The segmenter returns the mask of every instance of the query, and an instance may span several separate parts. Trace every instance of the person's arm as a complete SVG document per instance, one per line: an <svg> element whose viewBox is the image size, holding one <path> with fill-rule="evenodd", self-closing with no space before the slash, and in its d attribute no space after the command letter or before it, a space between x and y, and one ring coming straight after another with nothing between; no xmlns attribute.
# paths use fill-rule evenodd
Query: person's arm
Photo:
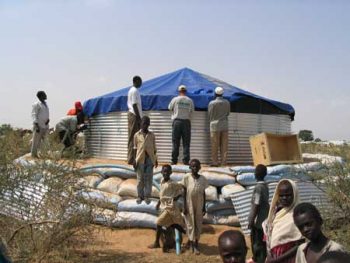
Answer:
<svg viewBox="0 0 350 263"><path fill-rule="evenodd" d="M209 123L211 121L212 117L212 103L209 103L208 108L208 113Z"/></svg>
<svg viewBox="0 0 350 263"><path fill-rule="evenodd" d="M33 103L32 110L32 114L33 124L36 132L40 132L40 128L38 122L39 105L36 102L34 105Z"/></svg>
<svg viewBox="0 0 350 263"><path fill-rule="evenodd" d="M251 212L250 216L248 220L248 229L252 229L253 225L254 227L255 218L256 218L258 213L259 205L253 204L252 204L251 208Z"/></svg>
<svg viewBox="0 0 350 263"><path fill-rule="evenodd" d="M137 136L136 138L137 133L134 135L133 142L134 140L133 144L134 146L132 151L133 159L133 167L136 171L137 164L136 162L137 146Z"/></svg>
<svg viewBox="0 0 350 263"><path fill-rule="evenodd" d="M153 145L154 149L155 161L155 165L154 165L156 169L158 167L157 152L155 138L154 133L153 135Z"/></svg>
<svg viewBox="0 0 350 263"><path fill-rule="evenodd" d="M203 208L202 209L203 217L206 213L206 204L205 206L206 202L206 195L204 190L203 192Z"/></svg>
<svg viewBox="0 0 350 263"><path fill-rule="evenodd" d="M187 199L187 189L184 185L184 215L187 215L188 214Z"/></svg>
<svg viewBox="0 0 350 263"><path fill-rule="evenodd" d="M174 103L174 99L172 99L168 106L169 111L173 111Z"/></svg>
<svg viewBox="0 0 350 263"><path fill-rule="evenodd" d="M296 255L298 247L302 242L303 244L303 240L300 240L296 245L280 256L276 258L272 258L269 254L266 259L266 263L279 263L283 262L287 259Z"/></svg>
<svg viewBox="0 0 350 263"><path fill-rule="evenodd" d="M140 121L141 119L139 111L136 103L132 105L133 107L133 109L135 113L137 121Z"/></svg>

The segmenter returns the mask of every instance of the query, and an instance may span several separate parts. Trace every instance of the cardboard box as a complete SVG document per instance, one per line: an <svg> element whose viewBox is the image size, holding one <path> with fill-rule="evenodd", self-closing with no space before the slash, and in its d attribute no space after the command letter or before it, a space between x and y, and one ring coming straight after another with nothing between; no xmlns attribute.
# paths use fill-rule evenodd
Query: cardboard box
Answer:
<svg viewBox="0 0 350 263"><path fill-rule="evenodd" d="M300 144L299 143L298 137L296 134L290 135L280 135L268 133L263 133L250 137L250 142L254 165L260 164L269 165L282 164L299 163L303 162Z"/></svg>

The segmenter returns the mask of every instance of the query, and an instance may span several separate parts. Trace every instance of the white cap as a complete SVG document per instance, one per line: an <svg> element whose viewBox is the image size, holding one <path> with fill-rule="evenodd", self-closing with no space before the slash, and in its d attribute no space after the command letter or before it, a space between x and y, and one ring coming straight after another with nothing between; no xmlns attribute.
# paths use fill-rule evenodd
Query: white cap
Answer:
<svg viewBox="0 0 350 263"><path fill-rule="evenodd" d="M178 87L178 91L186 91L187 90L185 85L181 85Z"/></svg>
<svg viewBox="0 0 350 263"><path fill-rule="evenodd" d="M225 90L221 87L216 87L215 92L215 94L219 95L223 95L224 91Z"/></svg>

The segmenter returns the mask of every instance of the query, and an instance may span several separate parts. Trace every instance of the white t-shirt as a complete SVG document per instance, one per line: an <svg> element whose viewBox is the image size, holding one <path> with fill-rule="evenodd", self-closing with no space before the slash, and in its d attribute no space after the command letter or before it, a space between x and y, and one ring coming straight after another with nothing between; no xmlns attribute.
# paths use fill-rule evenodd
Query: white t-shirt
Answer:
<svg viewBox="0 0 350 263"><path fill-rule="evenodd" d="M133 86L133 87L130 88L128 94L128 98L127 103L129 112L130 112L136 115L133 108L133 104L137 104L137 106L141 119L142 117L142 110L141 97L139 92L138 89Z"/></svg>
<svg viewBox="0 0 350 263"><path fill-rule="evenodd" d="M32 107L32 114L33 124L37 123L38 124L40 128L49 128L49 125L45 123L49 120L49 109L46 103L40 101L35 103L34 103Z"/></svg>

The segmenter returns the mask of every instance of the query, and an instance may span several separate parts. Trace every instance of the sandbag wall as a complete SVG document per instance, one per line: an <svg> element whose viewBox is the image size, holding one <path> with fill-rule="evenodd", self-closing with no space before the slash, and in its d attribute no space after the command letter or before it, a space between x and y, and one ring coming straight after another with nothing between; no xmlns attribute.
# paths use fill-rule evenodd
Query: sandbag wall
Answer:
<svg viewBox="0 0 350 263"><path fill-rule="evenodd" d="M80 172L84 175L78 183L85 190L81 190L76 193L86 200L90 201L96 205L94 216L94 223L101 224L117 227L136 227L155 228L158 212L156 209L156 205L159 199L159 193L157 186L159 187L162 177L160 172L160 168L154 170L153 183L151 203L148 205L143 202L140 204L136 204L137 192L137 185L136 174L131 166L123 165L96 165L83 167ZM210 185L206 190L206 205L207 213L204 218L204 223L211 224L221 224L235 226L239 226L239 222L234 209L230 196L232 192L244 190L242 186L235 184L235 179L232 171L228 168L208 168L201 170L201 174L207 178ZM181 181L184 175L190 171L188 166L174 165L171 177L173 181ZM180 206L182 201L179 199Z"/></svg>

